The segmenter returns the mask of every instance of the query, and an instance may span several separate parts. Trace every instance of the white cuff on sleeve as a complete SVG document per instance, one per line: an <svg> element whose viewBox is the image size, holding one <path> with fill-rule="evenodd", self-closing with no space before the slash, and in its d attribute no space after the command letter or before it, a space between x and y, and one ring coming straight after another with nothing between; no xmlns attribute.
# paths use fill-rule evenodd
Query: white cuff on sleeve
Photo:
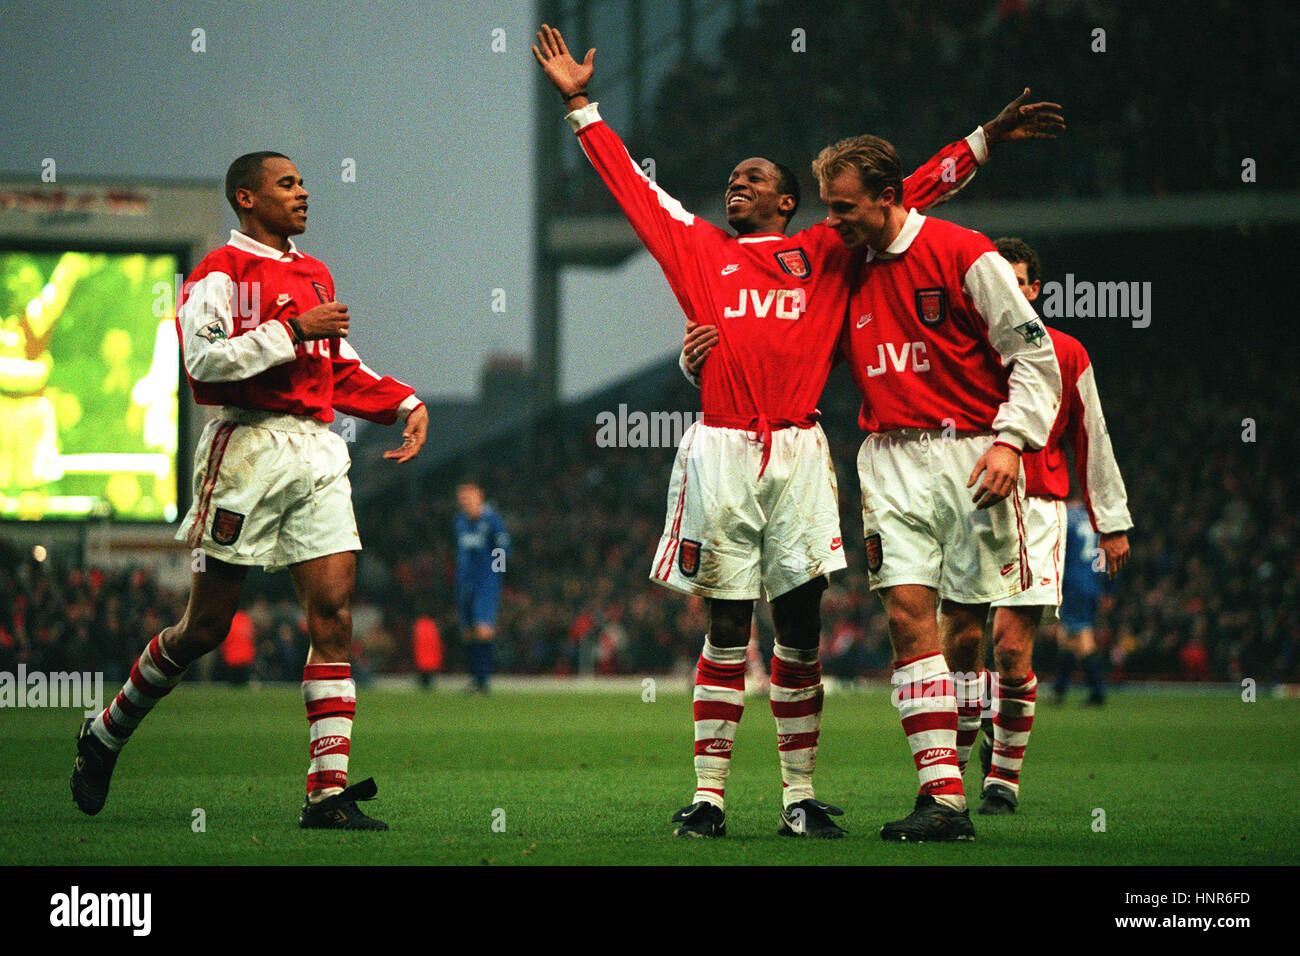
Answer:
<svg viewBox="0 0 1300 956"><path fill-rule="evenodd" d="M586 106L568 113L565 117L575 133L589 125L601 120L598 110L598 102L591 101Z"/></svg>
<svg viewBox="0 0 1300 956"><path fill-rule="evenodd" d="M989 152L986 135L981 125L977 126L975 130L965 138L973 153L978 164L982 165L986 163L989 157Z"/></svg>
<svg viewBox="0 0 1300 956"><path fill-rule="evenodd" d="M404 419L407 418L414 409L423 404L416 394L409 395L397 408L398 416Z"/></svg>

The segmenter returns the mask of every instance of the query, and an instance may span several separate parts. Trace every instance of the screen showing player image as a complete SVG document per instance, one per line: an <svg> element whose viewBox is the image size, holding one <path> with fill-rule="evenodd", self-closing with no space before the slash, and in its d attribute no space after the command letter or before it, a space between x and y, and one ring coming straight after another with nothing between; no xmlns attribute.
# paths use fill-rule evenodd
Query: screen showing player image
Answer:
<svg viewBox="0 0 1300 956"><path fill-rule="evenodd" d="M177 515L178 348L173 316L175 277L183 265L174 254L0 249L0 464L0 519L31 519L103 517L137 521L174 521Z"/></svg>

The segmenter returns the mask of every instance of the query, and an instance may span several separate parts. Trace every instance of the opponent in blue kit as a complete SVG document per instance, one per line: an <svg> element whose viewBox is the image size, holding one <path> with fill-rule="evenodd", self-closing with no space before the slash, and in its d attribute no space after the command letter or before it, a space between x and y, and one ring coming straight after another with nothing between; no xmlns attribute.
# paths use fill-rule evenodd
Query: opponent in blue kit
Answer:
<svg viewBox="0 0 1300 956"><path fill-rule="evenodd" d="M1106 584L1105 568L1094 568L1099 552L1098 535L1093 529L1086 509L1080 500L1072 500L1067 507L1067 531L1062 573L1062 602L1058 611L1061 624L1061 652L1054 685L1055 697L1058 703L1064 700L1076 661L1081 663L1090 692L1087 704L1096 705L1104 704L1103 659L1095 644L1094 633L1098 606Z"/></svg>
<svg viewBox="0 0 1300 956"><path fill-rule="evenodd" d="M468 663L474 689L486 692L493 665L493 643L502 581L510 547L510 540L502 519L485 501L481 487L473 481L465 481L457 487L457 498L460 509L454 520L457 553L456 570L456 600L459 618L467 637Z"/></svg>

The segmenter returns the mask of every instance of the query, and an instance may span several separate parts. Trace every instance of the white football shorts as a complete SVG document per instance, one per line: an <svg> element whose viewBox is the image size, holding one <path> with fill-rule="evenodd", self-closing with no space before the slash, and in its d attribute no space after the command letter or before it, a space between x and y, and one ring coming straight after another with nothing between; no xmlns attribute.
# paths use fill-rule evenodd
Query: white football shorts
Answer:
<svg viewBox="0 0 1300 956"><path fill-rule="evenodd" d="M349 479L350 457L345 442L324 423L310 417L225 407L205 428L195 453L193 502L175 537L220 560L237 565L261 566L271 571L334 553L362 550L353 512Z"/></svg>
<svg viewBox="0 0 1300 956"><path fill-rule="evenodd" d="M1066 535L1066 510L1063 501L1037 496L1024 498L1024 520L1032 582L1027 589L995 602L995 606L1038 607L1058 608L1061 602L1061 577Z"/></svg>
<svg viewBox="0 0 1300 956"><path fill-rule="evenodd" d="M872 590L904 584L919 584L938 590L943 597L964 604L987 604L1019 592L1029 584L1023 513L1024 479L1022 470L1015 493L989 509L979 510L971 500L975 489L965 487L976 462L995 440L994 434L959 434L947 438L942 431L909 428L867 435L858 455L869 583Z"/></svg>
<svg viewBox="0 0 1300 956"><path fill-rule="evenodd" d="M685 432L676 457L669 488L665 527L652 565L651 578L658 583L689 594L725 600L756 600L762 587L771 600L811 580L846 567L839 523L837 484L826 438L820 426L774 429L769 461L760 480L763 446L749 430L709 426L697 421Z"/></svg>

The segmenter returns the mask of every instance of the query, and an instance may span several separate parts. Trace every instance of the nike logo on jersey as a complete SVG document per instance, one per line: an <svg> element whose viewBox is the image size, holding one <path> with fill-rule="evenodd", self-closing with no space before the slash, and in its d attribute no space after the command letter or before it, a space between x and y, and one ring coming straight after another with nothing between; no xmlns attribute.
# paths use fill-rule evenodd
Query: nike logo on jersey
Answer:
<svg viewBox="0 0 1300 956"><path fill-rule="evenodd" d="M277 307L287 304L291 299L290 293L282 293L277 297L276 304Z"/></svg>
<svg viewBox="0 0 1300 956"><path fill-rule="evenodd" d="M873 320L873 313L868 313L858 317L856 325L857 328L862 328L867 324Z"/></svg>
<svg viewBox="0 0 1300 956"><path fill-rule="evenodd" d="M738 264L730 264L721 269L721 275L724 276L730 275L738 270L739 266Z"/></svg>

